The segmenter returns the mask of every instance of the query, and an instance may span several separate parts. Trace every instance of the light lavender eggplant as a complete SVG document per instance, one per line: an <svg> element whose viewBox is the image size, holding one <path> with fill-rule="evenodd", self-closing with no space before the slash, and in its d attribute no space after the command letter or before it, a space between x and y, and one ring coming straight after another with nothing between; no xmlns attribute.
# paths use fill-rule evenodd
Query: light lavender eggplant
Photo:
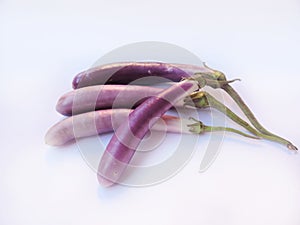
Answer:
<svg viewBox="0 0 300 225"><path fill-rule="evenodd" d="M100 109L119 108L131 108L140 104L142 101L151 96L157 95L159 93L164 89L158 88L145 86L131 85L97 85L95 86L90 86L74 90L67 93L62 96L58 101L56 106L56 110L60 113L67 116L74 115L82 113L96 110Z"/></svg>
<svg viewBox="0 0 300 225"><path fill-rule="evenodd" d="M60 146L81 138L93 136L113 131L124 121L126 121L128 116L134 110L128 109L105 109L107 110L92 111L66 118L53 125L47 132L45 136L45 143L52 146ZM190 118L186 119L170 115L164 115L160 118L163 120L154 124L151 129L155 131L184 134L200 134L205 132L220 131L228 131L250 138L255 138L255 137L231 128L225 127L214 127L208 126L199 121Z"/></svg>
<svg viewBox="0 0 300 225"><path fill-rule="evenodd" d="M150 77L154 78L157 77L166 79L170 81L178 82L182 80L182 78L190 77L196 73L210 73L213 71L211 69L205 66L198 66L182 64L176 64L157 62L124 62L120 63L116 63L103 65L92 68L82 72L75 76L72 83L74 89L95 85L102 84L127 84L141 78ZM156 82L153 80L154 84Z"/></svg>
<svg viewBox="0 0 300 225"><path fill-rule="evenodd" d="M97 176L100 184L106 187L110 186L118 181L128 165L134 154L136 149L145 135L158 119L174 105L178 101L182 99L198 89L200 84L194 80L185 80L171 86L156 96L150 97L129 114L128 121L124 121L116 131L109 143L100 161Z"/></svg>
<svg viewBox="0 0 300 225"><path fill-rule="evenodd" d="M46 144L53 146L60 146L74 140L74 139L88 137L113 131L114 127L118 127L124 121L126 121L128 116L133 110L129 109L108 109L102 110L89 112L81 114L66 118L57 123L50 128L47 132L45 136L45 140ZM160 131L164 131L172 133L195 133L187 126L191 124L191 121L186 119L181 119L177 117L168 115L164 115L160 118L162 118L164 123L156 123L152 128L153 130Z"/></svg>

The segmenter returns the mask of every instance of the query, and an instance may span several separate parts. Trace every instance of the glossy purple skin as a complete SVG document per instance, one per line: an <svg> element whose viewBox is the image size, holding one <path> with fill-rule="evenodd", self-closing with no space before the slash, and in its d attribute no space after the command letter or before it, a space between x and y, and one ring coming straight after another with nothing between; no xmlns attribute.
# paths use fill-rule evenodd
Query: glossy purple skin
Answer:
<svg viewBox="0 0 300 225"><path fill-rule="evenodd" d="M108 145L100 161L98 169L98 180L101 185L105 186L109 186L118 181L134 154L136 149L143 138L155 122L179 100L185 97L198 89L198 84L194 81L185 80L176 84L165 90L158 95L150 98L145 101L134 110L129 116L128 121L123 122L117 130Z"/></svg>
<svg viewBox="0 0 300 225"><path fill-rule="evenodd" d="M127 84L136 80L140 78L151 77L157 77L164 78L170 81L179 82L183 78L192 76L196 72L207 72L211 71L205 67L189 65L181 64L173 64L157 62L127 62L123 63L117 63L98 66L82 72L75 76L72 83L74 89L81 88L87 86L102 84ZM155 80L150 81L156 83L162 81Z"/></svg>
<svg viewBox="0 0 300 225"><path fill-rule="evenodd" d="M69 116L100 109L119 108L131 108L138 105L148 97L156 95L164 89L158 88L145 86L131 85L96 85L82 88L74 90L63 95L58 101L56 106L56 110L63 115Z"/></svg>

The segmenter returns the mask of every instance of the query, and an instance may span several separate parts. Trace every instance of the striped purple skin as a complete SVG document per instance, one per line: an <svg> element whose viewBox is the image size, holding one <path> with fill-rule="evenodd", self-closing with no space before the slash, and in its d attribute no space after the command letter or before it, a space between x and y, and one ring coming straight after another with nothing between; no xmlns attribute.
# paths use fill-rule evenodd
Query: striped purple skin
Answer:
<svg viewBox="0 0 300 225"><path fill-rule="evenodd" d="M189 65L181 64L174 64L155 62L127 62L123 63L117 63L98 66L82 72L75 76L72 83L74 89L81 88L87 86L102 84L127 84L140 78L151 77L159 77L167 79L171 81L178 82L183 78L192 76L196 72L211 72L210 70L204 67L198 66ZM161 81L156 80L155 82L154 80L150 82L156 83Z"/></svg>
<svg viewBox="0 0 300 225"><path fill-rule="evenodd" d="M198 83L194 81L186 80L175 84L158 95L148 99L136 108L129 116L128 121L124 121L116 131L108 145L100 161L98 169L98 180L100 184L107 187L110 186L118 181L134 154L136 149L143 138L155 122L179 100L185 97L198 89Z"/></svg>
<svg viewBox="0 0 300 225"><path fill-rule="evenodd" d="M131 85L96 85L82 88L74 90L63 95L58 101L56 106L56 110L63 115L69 116L100 109L117 108L130 108L139 104L145 99L150 96L156 95L164 89L145 86Z"/></svg>

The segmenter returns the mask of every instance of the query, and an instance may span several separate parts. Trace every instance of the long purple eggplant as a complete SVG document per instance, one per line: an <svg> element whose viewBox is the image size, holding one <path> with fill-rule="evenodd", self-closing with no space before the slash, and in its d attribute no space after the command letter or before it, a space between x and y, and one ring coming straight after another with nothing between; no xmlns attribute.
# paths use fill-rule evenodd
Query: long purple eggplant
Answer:
<svg viewBox="0 0 300 225"><path fill-rule="evenodd" d="M162 91L162 88L158 88L145 86L131 85L96 85L82 88L71 91L63 95L58 101L56 106L56 110L60 113L67 116L73 115L96 110L100 109L117 108L130 108L139 104L148 97L156 95Z"/></svg>
<svg viewBox="0 0 300 225"><path fill-rule="evenodd" d="M117 182L120 178L128 165L134 154L136 149L143 138L156 121L178 101L182 99L198 89L200 84L194 80L184 80L168 88L156 96L150 97L140 105L132 112L129 115L128 121L124 121L116 131L109 143L100 161L98 169L98 180L100 184L107 187Z"/></svg>
<svg viewBox="0 0 300 225"><path fill-rule="evenodd" d="M156 77L163 78L170 81L179 82L184 78L189 77L193 75L197 72L206 73L210 73L213 71L207 67L201 66L197 66L181 64L175 64L156 62L126 62L122 63L116 63L103 65L92 68L82 72L75 76L72 83L74 89L95 85L102 84L127 84L141 78L150 77Z"/></svg>

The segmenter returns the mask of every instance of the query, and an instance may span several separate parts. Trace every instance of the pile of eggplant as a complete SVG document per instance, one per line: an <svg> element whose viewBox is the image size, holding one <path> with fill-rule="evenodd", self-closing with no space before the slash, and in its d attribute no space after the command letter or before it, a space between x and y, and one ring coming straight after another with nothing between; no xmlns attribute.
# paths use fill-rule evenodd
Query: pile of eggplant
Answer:
<svg viewBox="0 0 300 225"><path fill-rule="evenodd" d="M63 95L57 102L56 111L67 117L50 128L45 137L46 143L53 146L59 146L81 138L110 132L114 133L104 152L99 163L97 176L100 184L106 187L110 186L118 182L132 159L139 145L150 129L175 133L198 134L217 131L227 131L239 134L249 138L264 139L279 143L291 150L298 150L292 143L266 130L257 120L251 111L231 85L236 80L228 80L224 74L205 65L197 66L193 65L156 62L125 62L98 66L82 72L75 76L72 83L73 90ZM209 126L191 117L183 118L168 114L168 110L177 109L181 107L190 107L194 109L213 108L223 113L246 130L247 133L229 127ZM222 103L208 93L201 89L206 86L224 91L237 103L252 125L242 119ZM153 87L158 83L168 83L168 87Z"/></svg>

